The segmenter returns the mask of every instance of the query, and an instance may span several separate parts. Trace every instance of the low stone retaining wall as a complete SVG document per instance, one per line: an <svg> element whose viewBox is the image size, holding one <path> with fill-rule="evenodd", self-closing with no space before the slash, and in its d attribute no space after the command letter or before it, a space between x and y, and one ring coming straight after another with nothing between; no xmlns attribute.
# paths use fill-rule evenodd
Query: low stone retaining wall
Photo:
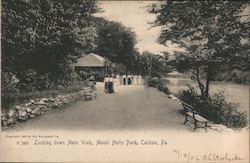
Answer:
<svg viewBox="0 0 250 163"><path fill-rule="evenodd" d="M78 92L64 95L59 95L55 97L46 98L42 98L32 99L28 102L23 104L17 105L6 113L1 115L1 125L3 129L8 129L6 128L12 127L17 123L26 121L29 119L34 118L43 114L49 110L60 108L69 103L82 98L83 96L84 98L84 90Z"/></svg>

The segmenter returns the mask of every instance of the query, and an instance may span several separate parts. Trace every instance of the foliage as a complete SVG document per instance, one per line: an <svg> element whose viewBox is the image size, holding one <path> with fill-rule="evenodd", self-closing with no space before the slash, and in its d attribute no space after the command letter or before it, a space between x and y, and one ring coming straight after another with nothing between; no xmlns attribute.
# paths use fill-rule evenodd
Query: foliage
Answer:
<svg viewBox="0 0 250 163"><path fill-rule="evenodd" d="M130 71L132 71L135 64L134 65L135 56L137 53L134 47L135 43L136 43L135 34L136 33L132 32L130 28L126 27L120 23L112 21L109 21L102 18L94 18L92 22L92 24L96 27L97 31L98 40L96 42L97 46L95 50L96 53L102 55L102 56L107 58L111 61L116 63L120 63L124 64L126 68Z"/></svg>
<svg viewBox="0 0 250 163"><path fill-rule="evenodd" d="M160 83L160 79L157 77L151 77L153 78L149 78L147 82L149 87L156 87L157 88Z"/></svg>
<svg viewBox="0 0 250 163"><path fill-rule="evenodd" d="M124 72L123 68L117 70L126 73L147 74L148 70L147 65L145 69L145 62L147 57L142 57L140 53L134 48L136 42L135 35L130 29L119 23L91 16L92 13L98 10L94 1L86 1L80 0L72 1L48 0L23 0L17 1L11 0L2 0L2 69L5 74L11 74L20 80L16 89L25 90L41 90L54 88L58 85L64 86L71 79L73 71L71 65L79 57L90 52L95 52L112 61L126 68ZM158 65L158 55L153 61L157 67L153 66L155 76L163 64ZM2 77L2 87L13 87L5 83ZM83 74L83 79L86 79L86 74ZM102 77L96 77L99 79Z"/></svg>
<svg viewBox="0 0 250 163"><path fill-rule="evenodd" d="M141 66L141 70L142 74L148 75L156 77L160 77L165 76L167 72L169 72L170 69L169 68L167 65L167 62L165 57L160 55L157 55L147 51L143 51L140 59L139 63Z"/></svg>
<svg viewBox="0 0 250 163"><path fill-rule="evenodd" d="M192 78L198 83L202 96L209 96L209 89L210 81L215 79L216 75L225 70L229 71L235 68L246 70L249 70L249 58L247 55L249 52L249 43L243 40L249 37L248 31L249 27L249 23L242 19L241 13L247 5L247 1L177 1L169 0L161 5L162 9L153 12L159 13L156 24L163 26L159 40L160 43L164 44L169 40L183 46L187 51L184 53L176 53L176 63L178 70L191 70L194 74ZM201 82L201 78L206 79L205 83Z"/></svg>
<svg viewBox="0 0 250 163"><path fill-rule="evenodd" d="M170 91L167 85L168 81L166 78L151 77L153 78L148 78L147 81L148 86L150 87L154 87L158 89L160 91L168 95L170 94Z"/></svg>
<svg viewBox="0 0 250 163"><path fill-rule="evenodd" d="M70 65L79 54L90 51L94 48L95 29L89 26L90 14L96 11L95 1L85 1L79 0L71 1L49 0L4 0L2 3L2 71L12 73L19 79L21 84L37 86L37 89L44 89L48 87L48 83L52 83L69 79L72 71Z"/></svg>
<svg viewBox="0 0 250 163"><path fill-rule="evenodd" d="M158 86L158 90L163 92L164 93L168 95L171 93L167 85L169 81L165 78L161 78Z"/></svg>
<svg viewBox="0 0 250 163"><path fill-rule="evenodd" d="M199 112L201 115L210 120L216 123L220 123L228 127L233 128L242 128L246 126L248 122L247 117L247 113L238 111L237 106L239 105L232 103L227 103L224 94L222 93L215 94L210 97L206 97L198 95L194 90L194 88L190 87L189 86L190 90L185 90L179 94L181 100L193 106L195 110Z"/></svg>
<svg viewBox="0 0 250 163"><path fill-rule="evenodd" d="M83 71L80 76L73 73L72 65L75 61L75 59L90 52L96 52L102 55L112 61L119 63L120 67L127 67L129 72L138 72L140 67L137 60L141 55L133 48L136 42L134 33L128 28L119 23L108 21L102 18L96 18L90 15L98 10L95 1L89 1L77 0L71 1L49 0L4 0L2 3L2 88L2 102L3 106L8 106L8 103L12 104L32 96L34 94L28 92L47 91L49 92L58 89L63 90L73 85L74 81L85 80L91 75ZM103 76L99 74L93 74L96 80L103 80ZM13 82L13 77L17 78L19 82Z"/></svg>
<svg viewBox="0 0 250 163"><path fill-rule="evenodd" d="M172 94L171 93L168 87L166 86L164 86L163 89L163 93L167 94L168 95Z"/></svg>
<svg viewBox="0 0 250 163"><path fill-rule="evenodd" d="M10 92L17 91L17 87L16 86L18 82L19 81L15 82L13 78L14 76L14 74L10 72L2 72L1 75L1 90L2 92L6 91Z"/></svg>
<svg viewBox="0 0 250 163"><path fill-rule="evenodd" d="M217 81L228 81L228 82L230 81L241 84L250 84L250 76L249 71L243 71L235 69L235 70L227 72L228 71L220 73L220 75L216 76L215 79Z"/></svg>

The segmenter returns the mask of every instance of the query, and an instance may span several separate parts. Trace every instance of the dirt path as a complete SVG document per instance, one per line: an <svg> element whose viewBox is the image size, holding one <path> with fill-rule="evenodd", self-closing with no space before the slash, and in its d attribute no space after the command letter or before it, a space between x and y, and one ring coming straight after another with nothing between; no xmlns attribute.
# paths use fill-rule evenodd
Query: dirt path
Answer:
<svg viewBox="0 0 250 163"><path fill-rule="evenodd" d="M76 158L90 162L94 160L110 162L110 159L120 161L119 158L126 158L128 162L146 162L150 160L157 162L164 162L167 160L175 160L177 156L173 151L177 151L189 153L193 155L201 156L212 153L218 154L222 157L229 153L230 157L239 156L245 159L238 162L248 162L249 158L249 130L242 132L228 132L222 133L209 129L207 133L202 129L198 129L192 133L192 124L183 125L184 116L179 113L181 105L176 101L170 99L164 94L153 88L150 89L150 98L148 99L147 89L142 86L120 86L118 94L105 94L103 91L103 84L99 83L97 90L98 96L97 100L89 101L79 101L63 109L48 112L41 116L18 125L14 129L10 129L4 134L11 135L58 135L57 140L90 140L95 143L98 140L120 140L124 141L129 140L152 140L156 141L165 140L169 143L165 146L142 145L134 146L93 146L81 145L69 147L65 146L59 149L55 146L51 146L47 148L40 146L36 148L32 146L27 150L19 150L25 147L13 148L9 149L19 153L14 160L20 160L20 157L25 158L32 158L34 162L43 159L47 155L49 161L61 160L62 156L66 156L64 161L75 162ZM14 139L9 139L4 137L3 142L7 144L12 143ZM189 162L183 157L178 160L181 162ZM0 157L7 156L4 152ZM49 141L51 139L41 139ZM35 139L30 139L31 142Z"/></svg>
<svg viewBox="0 0 250 163"><path fill-rule="evenodd" d="M52 111L41 116L16 126L15 130L23 130L46 129L55 129L59 130L64 129L132 129L159 129L163 128L172 129L180 129L189 130L192 129L182 125L184 118L179 112L180 107L181 107L179 103L170 99L164 94L153 88L150 88L149 99L148 98L148 90L142 85L133 85L125 86L123 85L119 86L119 92L115 94L105 94L103 91L103 83L97 83L97 93L98 97L97 100L89 101L79 101L61 110Z"/></svg>

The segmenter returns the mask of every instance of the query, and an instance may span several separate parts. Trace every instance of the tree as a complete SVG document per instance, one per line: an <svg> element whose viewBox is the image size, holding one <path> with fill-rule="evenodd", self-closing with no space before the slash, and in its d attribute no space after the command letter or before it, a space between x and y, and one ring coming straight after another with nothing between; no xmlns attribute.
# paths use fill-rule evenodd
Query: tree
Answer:
<svg viewBox="0 0 250 163"><path fill-rule="evenodd" d="M47 81L55 82L64 80L68 78L71 70L70 65L80 53L92 51L94 47L94 40L96 36L95 29L90 26L89 21L91 13L96 12L95 1L87 1L77 0L71 1L49 0L4 0L2 3L2 69L3 73L11 73L17 76L21 83L31 84L30 82L36 83L37 81L46 83ZM32 77L32 81L25 79L31 75ZM38 89L46 87L41 84Z"/></svg>
<svg viewBox="0 0 250 163"><path fill-rule="evenodd" d="M136 42L135 35L130 29L121 24L117 22L111 21L106 20L102 18L94 18L93 21L94 26L96 27L97 31L98 40L96 42L97 46L95 50L95 52L107 58L111 61L117 63L121 63L125 65L128 70L128 71L132 71L134 64L133 65L134 58L136 51L134 47Z"/></svg>
<svg viewBox="0 0 250 163"><path fill-rule="evenodd" d="M141 63L143 70L143 74L148 75L150 71L150 75L154 77L160 77L165 76L166 72L168 72L168 68L166 64L167 63L165 57L160 55L157 55L148 51L143 51L142 54L142 63Z"/></svg>
<svg viewBox="0 0 250 163"><path fill-rule="evenodd" d="M186 48L186 52L181 54L176 54L176 63L178 64L178 68L192 71L194 75L192 78L197 81L201 92L201 96L208 97L209 95L209 89L210 83L214 78L223 68L227 67L229 70L238 66L238 63L244 62L244 65L249 65L249 58L247 55L247 50L250 47L242 42L243 39L248 39L249 35L248 30L249 22L243 21L241 13L246 6L248 2L240 1L177 1L169 0L163 4L156 21L156 24L164 27L160 34L159 41L160 43L165 44L167 40L177 43ZM204 84L201 79L206 79Z"/></svg>

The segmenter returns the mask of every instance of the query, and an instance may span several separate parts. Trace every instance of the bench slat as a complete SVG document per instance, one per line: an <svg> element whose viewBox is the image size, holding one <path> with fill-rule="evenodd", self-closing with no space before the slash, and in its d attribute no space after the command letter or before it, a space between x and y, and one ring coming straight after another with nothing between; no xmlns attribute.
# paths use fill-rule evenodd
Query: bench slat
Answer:
<svg viewBox="0 0 250 163"><path fill-rule="evenodd" d="M182 100L182 105L185 107L192 109L193 109L193 107L185 102L183 101Z"/></svg>
<svg viewBox="0 0 250 163"><path fill-rule="evenodd" d="M197 114L193 115L196 117L194 118L200 122L207 122L209 121L205 118Z"/></svg>

